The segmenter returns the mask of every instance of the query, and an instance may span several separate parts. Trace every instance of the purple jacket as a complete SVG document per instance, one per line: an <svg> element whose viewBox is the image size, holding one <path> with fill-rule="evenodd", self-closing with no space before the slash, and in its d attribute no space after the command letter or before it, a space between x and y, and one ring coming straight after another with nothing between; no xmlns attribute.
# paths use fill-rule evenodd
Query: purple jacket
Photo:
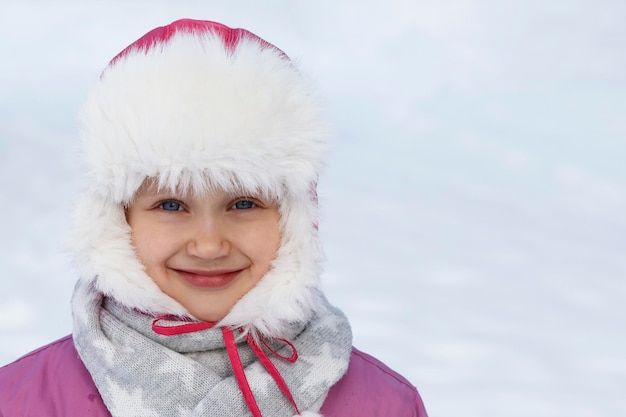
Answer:
<svg viewBox="0 0 626 417"><path fill-rule="evenodd" d="M0 369L0 417L111 417L102 400L88 372L80 359L70 335L37 350ZM376 359L353 348L348 370L341 380L331 388L320 412L325 417L427 417L422 401L416 389L404 378Z"/></svg>

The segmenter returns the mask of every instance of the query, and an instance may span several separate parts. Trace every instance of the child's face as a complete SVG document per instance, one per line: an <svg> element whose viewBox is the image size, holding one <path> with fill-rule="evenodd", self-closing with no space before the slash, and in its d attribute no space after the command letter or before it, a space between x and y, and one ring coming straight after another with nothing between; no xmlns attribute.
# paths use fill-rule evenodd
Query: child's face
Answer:
<svg viewBox="0 0 626 417"><path fill-rule="evenodd" d="M127 220L131 228L132 242L148 274L163 292L175 299L197 318L213 322L221 320L239 299L249 291L269 270L280 243L279 214L277 203L271 201L222 192L216 192L202 197L159 191L148 185L140 189L134 201L127 209Z"/></svg>

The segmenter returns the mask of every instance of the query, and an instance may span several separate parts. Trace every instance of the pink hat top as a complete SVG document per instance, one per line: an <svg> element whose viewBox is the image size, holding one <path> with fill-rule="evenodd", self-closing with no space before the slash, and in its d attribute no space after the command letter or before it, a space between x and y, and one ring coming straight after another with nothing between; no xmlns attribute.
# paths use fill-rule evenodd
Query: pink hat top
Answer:
<svg viewBox="0 0 626 417"><path fill-rule="evenodd" d="M114 65L117 60L126 56L131 51L139 49L146 51L158 44L167 43L173 35L179 32L196 33L211 33L219 35L223 42L226 48L232 51L237 45L242 38L254 39L262 46L274 49L279 52L287 59L289 58L282 50L251 32L245 29L239 28L231 28L223 24L216 22L203 20L185 19L179 19L167 25L158 27L151 30L121 51L110 61L109 66Z"/></svg>

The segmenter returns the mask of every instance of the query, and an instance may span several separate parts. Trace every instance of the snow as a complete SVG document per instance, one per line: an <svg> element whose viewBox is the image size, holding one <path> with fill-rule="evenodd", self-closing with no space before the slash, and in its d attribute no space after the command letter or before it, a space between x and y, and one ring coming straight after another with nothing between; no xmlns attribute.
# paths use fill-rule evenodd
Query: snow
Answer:
<svg viewBox="0 0 626 417"><path fill-rule="evenodd" d="M329 257L324 280L329 299L344 310L352 321L356 345L398 370L419 388L431 416L525 416L612 417L626 415L626 215L626 54L626 3L615 1L442 0L438 1L230 1L39 2L11 1L0 4L0 53L4 60L0 78L0 196L2 200L0 255L0 365L72 331L69 302L75 277L62 243L80 183L75 115L86 92L111 57L147 30L182 17L204 18L249 29L286 50L315 82L336 127L338 142L328 171L321 179L319 193L323 210L320 228Z"/></svg>

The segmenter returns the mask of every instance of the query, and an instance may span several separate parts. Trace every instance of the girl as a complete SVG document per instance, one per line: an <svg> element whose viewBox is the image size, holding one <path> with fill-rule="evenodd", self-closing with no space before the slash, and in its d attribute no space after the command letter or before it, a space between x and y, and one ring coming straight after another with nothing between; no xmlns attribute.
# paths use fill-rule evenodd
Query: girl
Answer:
<svg viewBox="0 0 626 417"><path fill-rule="evenodd" d="M382 363L353 347L350 326L343 313L329 304L318 287L322 256L317 229L316 183L328 144L321 112L301 74L282 51L251 33L212 22L185 19L152 30L114 57L86 102L82 113L84 150L88 184L78 203L72 240L75 261L81 274L72 299L73 333L0 369L0 416L124 416L338 416L427 416L415 387Z"/></svg>

